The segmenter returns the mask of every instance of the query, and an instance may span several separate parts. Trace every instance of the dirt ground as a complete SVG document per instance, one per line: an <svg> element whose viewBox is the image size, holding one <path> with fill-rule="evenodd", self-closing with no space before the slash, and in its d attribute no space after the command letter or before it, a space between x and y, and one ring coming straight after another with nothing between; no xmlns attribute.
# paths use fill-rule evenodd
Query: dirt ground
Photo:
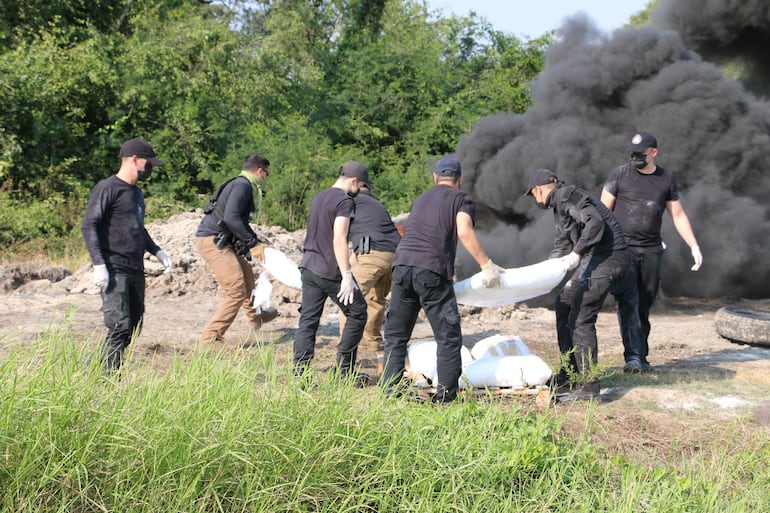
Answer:
<svg viewBox="0 0 770 513"><path fill-rule="evenodd" d="M602 402L554 406L548 410L568 414L565 433L578 433L587 428L593 440L613 452L629 455L642 462L674 463L688 453L694 454L709 446L718 447L724 438L735 439L734 433L770 435L764 412L770 398L770 348L734 344L720 337L714 329L714 313L726 302L770 309L770 300L743 301L723 299L661 298L653 310L649 360L655 371L641 375L622 374L622 349L613 305L608 302L597 323L601 364L608 366L608 375L602 382ZM192 248L192 235L199 213L188 213L148 227L155 240L174 259L176 266L170 274L161 274L161 266L151 257L147 262L148 287L144 328L130 355L135 363L163 370L174 357L186 357L199 349L200 332L218 303L216 284ZM67 324L70 330L83 336L84 344L99 344L104 333L98 293L91 284L89 265L62 279L62 269L38 264L10 264L0 267L0 287L3 307L0 311L0 358L13 344L33 344L40 333ZM554 312L547 307L520 304L493 308L461 308L464 338L467 347L492 334L519 335L532 351L555 368L558 363ZM274 305L281 315L262 329L261 337L274 343L278 357L290 362L293 332L298 320L299 292L274 281ZM314 367L325 368L334 361L338 328L336 307L328 302L319 332ZM226 350L243 358L254 341L241 314L227 335ZM298 261L303 235L266 227L263 232L274 246ZM362 348L358 356L365 372L377 376L377 353ZM413 340L433 339L429 324L421 318L414 331ZM531 395L507 396L502 401L520 401L525 407L540 408Z"/></svg>

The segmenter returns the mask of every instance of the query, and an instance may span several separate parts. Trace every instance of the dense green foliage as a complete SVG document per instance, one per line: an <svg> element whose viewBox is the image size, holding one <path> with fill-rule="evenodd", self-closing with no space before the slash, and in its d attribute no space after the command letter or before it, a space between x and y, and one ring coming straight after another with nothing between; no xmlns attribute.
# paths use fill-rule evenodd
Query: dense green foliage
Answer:
<svg viewBox="0 0 770 513"><path fill-rule="evenodd" d="M770 450L766 436L743 442L738 452L708 451L681 468L641 467L619 457L609 458L585 440L574 440L558 435L562 417L523 411L517 402L481 399L437 407L384 397L375 388L362 390L323 374L315 378L319 388L304 392L287 365L276 360L273 345L266 344L230 358L208 352L194 352L165 369L128 363L122 380L102 379L96 365L87 365L95 344L70 331L65 321L29 345L14 343L0 361L0 510L19 512L83 511L166 512L172 511L469 512L713 512L767 511L769 506L767 460Z"/></svg>
<svg viewBox="0 0 770 513"><path fill-rule="evenodd" d="M145 137L167 163L143 188L147 196L190 209L201 205L218 183L240 169L244 156L252 152L264 153L272 162L264 221L294 230L304 226L309 199L321 188L330 185L341 162L352 157L369 164L377 194L394 214L406 210L411 200L429 184L428 164L435 156L452 151L461 135L468 132L479 117L501 111L522 112L530 102L526 84L540 72L550 36L526 42L492 29L483 19L433 16L422 3L411 0L278 0L211 2L184 0L106 2L101 0L11 0L0 4L0 202L15 206L30 222L20 224L16 214L0 214L0 246L31 238L54 238L76 232L92 184L118 170L118 148L125 138Z"/></svg>

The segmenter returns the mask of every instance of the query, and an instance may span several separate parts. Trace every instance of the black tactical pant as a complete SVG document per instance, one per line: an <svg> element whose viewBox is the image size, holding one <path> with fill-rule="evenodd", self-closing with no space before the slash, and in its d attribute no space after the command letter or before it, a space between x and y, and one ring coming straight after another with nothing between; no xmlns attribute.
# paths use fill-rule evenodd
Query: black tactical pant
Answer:
<svg viewBox="0 0 770 513"><path fill-rule="evenodd" d="M624 275L628 266L628 258L626 250L587 256L581 259L579 266L558 294L555 305L558 344L561 354L569 357L569 364L572 370L583 376L587 375L598 360L598 346L595 323L608 293L611 289Z"/></svg>
<svg viewBox="0 0 770 513"><path fill-rule="evenodd" d="M396 266L393 271L391 294L391 301L384 328L384 354L385 362L382 379L382 383L389 392L399 383L404 373L408 344L421 307L425 312L437 343L437 370L438 376L437 393L433 400L437 402L449 402L457 398L459 380L462 371L460 350L462 345L462 337L459 312L452 282L445 277L431 271L409 266Z"/></svg>
<svg viewBox="0 0 770 513"><path fill-rule="evenodd" d="M102 310L107 331L102 352L102 363L105 371L115 371L121 366L124 352L133 339L139 335L144 312L145 294L145 279L143 270L135 271L119 268L110 268L110 277L108 285L102 293Z"/></svg>
<svg viewBox="0 0 770 513"><path fill-rule="evenodd" d="M639 313L640 303L636 267L631 263L622 279L613 287L612 293L616 299L618 320L624 351L624 358L626 362L634 360L645 362L648 354L648 348L647 339L644 335Z"/></svg>
<svg viewBox="0 0 770 513"><path fill-rule="evenodd" d="M359 289L355 291L353 302L348 305L343 305L337 297L342 281L324 278L306 269L301 269L302 293L300 312L300 318L295 335L293 350L294 354L293 359L295 374L300 375L304 373L314 355L316 336L327 297L335 302L347 319L338 345L336 363L342 375L352 373L356 361L357 351L367 319L367 304Z"/></svg>
<svg viewBox="0 0 770 513"><path fill-rule="evenodd" d="M660 283L661 263L664 249L660 246L647 247L629 246L631 261L635 271L639 300L638 314L642 329L642 341L644 348L648 347L648 340L651 329L649 318L651 308L658 293Z"/></svg>

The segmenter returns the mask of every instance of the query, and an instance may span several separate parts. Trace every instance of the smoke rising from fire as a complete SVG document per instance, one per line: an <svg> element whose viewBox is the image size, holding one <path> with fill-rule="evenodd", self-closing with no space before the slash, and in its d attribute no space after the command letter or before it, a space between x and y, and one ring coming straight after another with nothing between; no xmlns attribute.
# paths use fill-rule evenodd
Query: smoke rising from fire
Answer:
<svg viewBox="0 0 770 513"><path fill-rule="evenodd" d="M574 183L598 197L611 169L628 161L626 149L634 133L643 129L655 133L660 147L656 163L675 174L682 201L704 255L704 265L698 273L689 271L692 261L689 249L677 234L668 215L664 215L663 237L668 247L664 256L662 286L667 295L703 297L770 297L770 201L770 106L766 98L770 60L763 55L770 37L770 9L765 0L725 2L722 10L695 0L663 1L652 17L657 26L627 27L610 34L601 33L584 14L568 19L558 33L559 41L549 50L544 71L532 85L533 106L521 115L501 114L480 118L472 132L459 140L457 152L463 166L464 188L472 193L479 208L478 228L484 245L491 257L506 268L533 264L547 257L553 242L553 214L538 209L530 197L523 197L530 170L546 166L569 184ZM741 82L728 77L722 69L700 55L724 62L742 57ZM466 255L462 253L460 272L467 275L477 270ZM764 84L748 91L743 84Z"/></svg>

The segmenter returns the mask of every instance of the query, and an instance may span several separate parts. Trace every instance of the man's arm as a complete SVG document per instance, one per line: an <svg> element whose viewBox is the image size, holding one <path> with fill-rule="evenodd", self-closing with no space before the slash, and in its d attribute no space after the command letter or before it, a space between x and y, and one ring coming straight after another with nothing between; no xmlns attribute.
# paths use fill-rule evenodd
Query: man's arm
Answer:
<svg viewBox="0 0 770 513"><path fill-rule="evenodd" d="M670 215L677 231L690 248L694 263L690 270L694 271L698 271L703 262L703 257L696 238L693 232L689 219L684 210L680 201L676 200L666 202L666 208Z"/></svg>
<svg viewBox="0 0 770 513"><path fill-rule="evenodd" d="M458 212L456 216L457 235L462 244L480 266L483 277L483 285L486 287L492 287L501 286L501 274L504 270L495 264L488 256L481 245L473 226L473 221L470 215L464 212Z"/></svg>
<svg viewBox="0 0 770 513"><path fill-rule="evenodd" d="M335 256L338 266L342 275L339 291L337 295L338 300L344 305L348 305L353 303L355 296L355 292L358 288L351 270L350 259L350 255L348 247L348 234L350 222L350 217L338 216L335 219L333 229L333 244Z"/></svg>
<svg viewBox="0 0 770 513"><path fill-rule="evenodd" d="M616 202L616 197L605 188L603 188L601 195L600 200L610 211L614 210L615 200Z"/></svg>
<svg viewBox="0 0 770 513"><path fill-rule="evenodd" d="M688 217L679 200L669 201L666 204L666 208L671 217L676 230L689 247L698 246L698 243L693 231Z"/></svg>
<svg viewBox="0 0 770 513"><path fill-rule="evenodd" d="M487 264L489 258L482 246L476 234L470 215L464 212L458 212L456 216L457 233L458 237L462 244L468 252L480 266Z"/></svg>
<svg viewBox="0 0 770 513"><path fill-rule="evenodd" d="M335 257L340 271L343 273L351 270L349 249L348 246L348 232L350 224L350 218L343 216L336 216L333 227L333 245Z"/></svg>
<svg viewBox="0 0 770 513"><path fill-rule="evenodd" d="M102 253L102 242L100 238L100 232L99 228L105 217L109 208L110 201L104 189L96 186L91 193L82 225L81 230L86 248L94 265L100 265L105 263Z"/></svg>

